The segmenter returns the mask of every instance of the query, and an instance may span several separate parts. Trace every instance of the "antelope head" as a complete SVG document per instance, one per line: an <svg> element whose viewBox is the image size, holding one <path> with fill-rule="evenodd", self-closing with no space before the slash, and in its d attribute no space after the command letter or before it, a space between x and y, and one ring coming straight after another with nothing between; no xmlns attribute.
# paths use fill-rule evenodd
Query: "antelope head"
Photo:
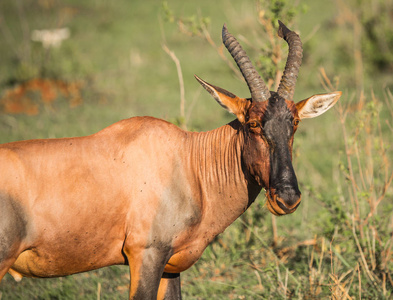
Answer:
<svg viewBox="0 0 393 300"><path fill-rule="evenodd" d="M269 91L266 85L252 64L246 53L233 35L229 33L225 25L222 31L223 43L237 64L250 90L251 98L241 98L223 89L208 83L196 76L197 80L214 98L218 103L230 112L236 115L241 124L244 135L244 142L242 152L242 158L247 174L251 180L266 190L267 206L271 213L278 215L288 214L294 212L301 202L301 194L292 163L292 151L294 136L299 124L302 119L319 116L333 106L341 96L341 92L316 95L296 103L293 100L296 82L302 58L302 44L299 36L279 21L278 35L288 43L289 52L284 72L279 85L277 92Z"/></svg>

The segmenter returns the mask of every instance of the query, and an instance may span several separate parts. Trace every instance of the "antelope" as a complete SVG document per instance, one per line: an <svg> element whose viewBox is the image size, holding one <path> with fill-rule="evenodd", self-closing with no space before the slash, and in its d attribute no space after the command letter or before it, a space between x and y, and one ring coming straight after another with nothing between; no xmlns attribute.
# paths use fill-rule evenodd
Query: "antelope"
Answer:
<svg viewBox="0 0 393 300"><path fill-rule="evenodd" d="M240 44L224 25L222 33L223 42L242 73L251 93L251 98L241 98L196 76L197 80L221 106L236 116L235 120L215 130L198 133L185 131L166 121L150 117L135 117L120 121L90 136L69 138L32 140L7 143L0 146L0 280L8 271L17 280L23 276L44 278L70 275L112 265L130 265L130 299L181 299L180 273L191 267L201 256L205 248L252 204L263 188L266 193L266 206L273 215L293 214L302 200L292 162L292 151L294 136L301 119L317 117L333 106L341 96L341 92L315 95L295 104L293 100L295 86L302 57L302 44L299 36L280 22L278 35L289 44L289 52L284 72L276 92L270 92Z"/></svg>

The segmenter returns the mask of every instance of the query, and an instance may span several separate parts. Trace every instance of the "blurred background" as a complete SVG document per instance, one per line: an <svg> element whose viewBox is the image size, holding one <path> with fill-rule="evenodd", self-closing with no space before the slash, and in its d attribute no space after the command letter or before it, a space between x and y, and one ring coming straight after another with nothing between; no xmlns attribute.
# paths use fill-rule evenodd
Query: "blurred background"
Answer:
<svg viewBox="0 0 393 300"><path fill-rule="evenodd" d="M393 295L393 95L393 0L387 0L269 0L164 1L48 0L1 0L0 8L0 142L39 138L54 138L89 135L121 119L139 115L149 115L165 119L191 131L211 131L235 118L221 108L195 81L194 74L241 97L249 97L248 88L221 42L221 30L224 22L242 44L264 79L273 90L277 85L287 57L287 44L277 36L278 19L300 34L304 49L304 57L298 80L295 102L319 93L341 90L343 95L335 108L317 119L303 120L297 133L294 148L294 163L303 197L302 205L293 215L277 218L271 215L264 206L264 195L260 196L250 209L210 245L198 263L181 276L184 299L355 299L390 299ZM126 299L128 295L129 272L126 266L117 266L67 277L47 280L25 278L17 284L8 274L0 285L0 299Z"/></svg>

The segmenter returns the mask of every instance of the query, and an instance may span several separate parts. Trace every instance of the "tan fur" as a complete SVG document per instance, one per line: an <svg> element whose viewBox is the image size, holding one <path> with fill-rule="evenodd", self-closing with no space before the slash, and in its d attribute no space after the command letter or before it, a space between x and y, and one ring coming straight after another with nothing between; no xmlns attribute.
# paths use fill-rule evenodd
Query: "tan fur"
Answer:
<svg viewBox="0 0 393 300"><path fill-rule="evenodd" d="M250 121L260 122L266 109L266 102L255 103L203 82L218 102L237 115L238 119L213 131L202 133L186 132L167 122L149 117L137 117L121 121L91 136L74 138L22 141L0 145L0 200L7 212L0 225L6 222L2 229L10 247L0 247L0 280L8 269L18 280L21 276L44 277L63 276L118 264L129 264L131 275L130 298L143 298L143 293L147 291L156 296L162 272L178 273L187 269L198 260L209 243L243 213L255 199L263 187L267 189L268 209L275 214L293 213L300 200L284 210L277 204L278 199L273 187L269 187L269 147L260 131L261 127L247 129ZM309 112L305 108L318 97L295 106L291 101L286 103L294 117L305 117ZM292 149L293 135L288 146ZM163 285L160 294L167 289ZM145 278L154 278L154 283Z"/></svg>

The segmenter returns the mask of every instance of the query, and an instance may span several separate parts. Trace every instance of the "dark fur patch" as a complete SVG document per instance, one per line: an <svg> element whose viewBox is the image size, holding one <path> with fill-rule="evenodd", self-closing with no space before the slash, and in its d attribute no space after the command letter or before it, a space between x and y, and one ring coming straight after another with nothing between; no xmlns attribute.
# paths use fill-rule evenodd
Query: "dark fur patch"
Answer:
<svg viewBox="0 0 393 300"><path fill-rule="evenodd" d="M219 92L231 98L236 98L236 95L235 95L228 91L222 88L215 86L213 87Z"/></svg>
<svg viewBox="0 0 393 300"><path fill-rule="evenodd" d="M16 244L21 241L26 237L27 233L27 222L23 209L19 203L11 197L4 193L0 193L0 261L2 261L9 257L11 254L9 253Z"/></svg>
<svg viewBox="0 0 393 300"><path fill-rule="evenodd" d="M292 121L293 119L293 113L289 109L285 100L276 93L271 92L272 95L268 102L262 123L262 125L268 121L274 118L275 119L284 120L288 120Z"/></svg>
<svg viewBox="0 0 393 300"><path fill-rule="evenodd" d="M291 206L298 198L300 194L298 187L297 179L293 167L291 157L292 145L294 130L293 119L294 121L294 115L292 102L286 101L276 93L271 93L272 97L270 98L262 119L262 133L266 139L269 145L270 155L270 172L269 187L275 189L278 196L283 199L286 205Z"/></svg>

